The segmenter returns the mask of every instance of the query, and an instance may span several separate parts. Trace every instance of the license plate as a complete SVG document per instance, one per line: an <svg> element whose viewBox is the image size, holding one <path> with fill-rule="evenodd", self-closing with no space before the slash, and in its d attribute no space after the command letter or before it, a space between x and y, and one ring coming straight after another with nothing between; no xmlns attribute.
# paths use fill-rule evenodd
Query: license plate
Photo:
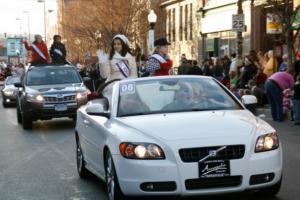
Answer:
<svg viewBox="0 0 300 200"><path fill-rule="evenodd" d="M57 104L59 105L55 105L55 111L66 111L67 110L67 106L64 104Z"/></svg>
<svg viewBox="0 0 300 200"><path fill-rule="evenodd" d="M210 178L219 177L230 176L230 161L228 160L209 160L211 161L207 161L201 162L199 164L199 177L202 178Z"/></svg>

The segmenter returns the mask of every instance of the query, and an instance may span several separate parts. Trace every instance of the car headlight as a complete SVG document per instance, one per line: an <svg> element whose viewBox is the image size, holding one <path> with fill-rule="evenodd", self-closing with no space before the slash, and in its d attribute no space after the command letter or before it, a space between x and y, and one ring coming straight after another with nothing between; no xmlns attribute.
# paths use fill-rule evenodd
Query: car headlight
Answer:
<svg viewBox="0 0 300 200"><path fill-rule="evenodd" d="M38 94L39 95L33 94L27 94L27 100L33 102L43 102L44 101L44 97L42 95Z"/></svg>
<svg viewBox="0 0 300 200"><path fill-rule="evenodd" d="M79 100L80 99L87 98L87 94L89 93L86 92L78 92L76 95L76 99Z"/></svg>
<svg viewBox="0 0 300 200"><path fill-rule="evenodd" d="M267 134L260 136L257 140L255 148L255 153L264 152L274 150L278 148L279 146L279 139L277 134L275 133L270 133L272 134Z"/></svg>
<svg viewBox="0 0 300 200"><path fill-rule="evenodd" d="M13 95L13 91L6 90L8 91L3 91L5 96L12 96Z"/></svg>
<svg viewBox="0 0 300 200"><path fill-rule="evenodd" d="M120 148L120 152L123 157L130 159L153 160L158 159L165 159L165 156L163 151L158 145L149 143L121 143L119 147Z"/></svg>

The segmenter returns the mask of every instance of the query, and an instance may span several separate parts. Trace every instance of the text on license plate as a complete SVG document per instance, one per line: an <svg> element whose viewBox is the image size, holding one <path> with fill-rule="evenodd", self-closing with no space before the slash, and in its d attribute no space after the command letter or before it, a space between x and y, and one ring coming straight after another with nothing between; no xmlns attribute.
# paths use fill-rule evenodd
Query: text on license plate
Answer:
<svg viewBox="0 0 300 200"><path fill-rule="evenodd" d="M67 109L67 105L63 104L57 104L59 105L55 105L55 111L66 111Z"/></svg>
<svg viewBox="0 0 300 200"><path fill-rule="evenodd" d="M199 177L202 178L208 178L230 176L230 161L228 160L208 160L210 161L199 162Z"/></svg>

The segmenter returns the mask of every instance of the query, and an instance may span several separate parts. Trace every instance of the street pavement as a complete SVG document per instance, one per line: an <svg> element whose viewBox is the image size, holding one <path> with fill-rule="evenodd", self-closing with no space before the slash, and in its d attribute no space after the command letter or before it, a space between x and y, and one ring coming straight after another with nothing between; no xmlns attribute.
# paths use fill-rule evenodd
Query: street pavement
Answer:
<svg viewBox="0 0 300 200"><path fill-rule="evenodd" d="M15 107L3 109L0 105L0 200L87 200L106 200L105 191L105 185L96 177L92 176L87 180L81 180L77 174L76 167L74 127L75 125L73 121L68 119L56 119L49 121L41 121L34 123L34 129L29 131L24 131L21 126L17 124ZM283 186L278 196L271 200L300 200L300 126L294 126L291 122L277 123L271 122L277 130L283 143L284 155L284 169ZM187 199L212 200L230 200L234 199L253 200L260 200L249 193L243 194L224 196L210 197L184 198ZM153 198L156 199L176 199L173 197L167 198ZM137 198L138 199L147 199L142 197ZM265 119L270 122L269 118Z"/></svg>

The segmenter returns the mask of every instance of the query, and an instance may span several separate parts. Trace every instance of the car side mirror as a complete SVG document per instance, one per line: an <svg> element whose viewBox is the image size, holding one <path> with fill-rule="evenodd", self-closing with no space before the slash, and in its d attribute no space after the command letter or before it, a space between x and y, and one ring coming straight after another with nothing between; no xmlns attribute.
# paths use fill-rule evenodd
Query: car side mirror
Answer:
<svg viewBox="0 0 300 200"><path fill-rule="evenodd" d="M14 83L14 86L18 88L22 88L23 87L22 83L18 82L19 83Z"/></svg>
<svg viewBox="0 0 300 200"><path fill-rule="evenodd" d="M89 102L86 109L86 113L89 115L100 116L108 118L110 118L110 113L111 112L107 111L107 100L105 99L101 99L97 100L94 100Z"/></svg>

